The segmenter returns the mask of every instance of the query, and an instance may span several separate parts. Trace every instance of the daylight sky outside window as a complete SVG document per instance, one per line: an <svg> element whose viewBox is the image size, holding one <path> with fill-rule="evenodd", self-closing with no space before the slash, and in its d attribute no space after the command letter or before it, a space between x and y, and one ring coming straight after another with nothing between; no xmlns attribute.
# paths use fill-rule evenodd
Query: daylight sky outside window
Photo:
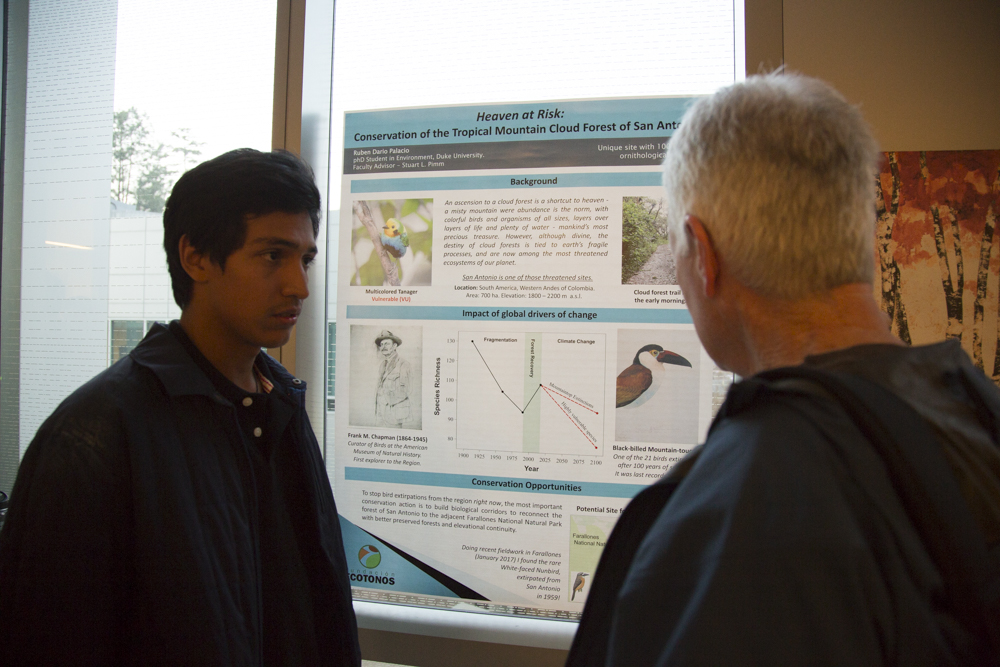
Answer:
<svg viewBox="0 0 1000 667"><path fill-rule="evenodd" d="M151 144L163 143L169 148L179 141L171 134L187 128L191 139L202 144L198 162L237 147L270 149L275 37L276 0L119 0L115 68L114 110L121 111L134 107L149 118Z"/></svg>

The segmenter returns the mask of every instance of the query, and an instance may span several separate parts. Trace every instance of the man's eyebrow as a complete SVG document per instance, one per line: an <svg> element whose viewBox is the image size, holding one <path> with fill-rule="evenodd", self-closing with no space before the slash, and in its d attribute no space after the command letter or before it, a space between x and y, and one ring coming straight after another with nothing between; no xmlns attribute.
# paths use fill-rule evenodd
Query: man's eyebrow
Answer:
<svg viewBox="0 0 1000 667"><path fill-rule="evenodd" d="M254 246L280 246L295 250L299 250L299 244L291 240L280 237L259 237L248 242L247 245ZM318 253L318 247L313 243L306 252Z"/></svg>

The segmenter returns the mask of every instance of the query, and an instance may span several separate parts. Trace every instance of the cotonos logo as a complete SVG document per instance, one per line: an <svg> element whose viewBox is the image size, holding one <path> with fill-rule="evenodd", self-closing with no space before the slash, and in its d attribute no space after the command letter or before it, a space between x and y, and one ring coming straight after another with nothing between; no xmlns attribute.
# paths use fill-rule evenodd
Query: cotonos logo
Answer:
<svg viewBox="0 0 1000 667"><path fill-rule="evenodd" d="M365 567L369 569L374 569L381 563L381 555L378 549L372 545L365 545L359 550L358 557L359 562Z"/></svg>
<svg viewBox="0 0 1000 667"><path fill-rule="evenodd" d="M378 584L382 585L395 586L395 580L394 573L383 573L379 574L362 571L350 571L349 576L350 580L358 584ZM376 568L381 564L382 557L378 548L373 545L368 544L361 547L358 553L358 560L362 566L369 570Z"/></svg>

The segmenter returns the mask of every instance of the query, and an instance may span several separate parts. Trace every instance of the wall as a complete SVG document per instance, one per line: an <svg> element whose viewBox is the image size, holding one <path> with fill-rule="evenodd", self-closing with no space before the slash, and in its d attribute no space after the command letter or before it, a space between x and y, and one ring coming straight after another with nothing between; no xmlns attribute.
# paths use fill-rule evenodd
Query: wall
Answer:
<svg viewBox="0 0 1000 667"><path fill-rule="evenodd" d="M1000 141L1000 2L991 0L783 0L783 55L788 68L827 80L853 102L859 103L885 151L999 149Z"/></svg>
<svg viewBox="0 0 1000 667"><path fill-rule="evenodd" d="M106 147L111 146L117 0L33 0L30 4L25 122L20 321L20 450L22 454L41 423L67 395L106 367L109 212L111 156ZM31 382L31 378L45 378L45 382Z"/></svg>

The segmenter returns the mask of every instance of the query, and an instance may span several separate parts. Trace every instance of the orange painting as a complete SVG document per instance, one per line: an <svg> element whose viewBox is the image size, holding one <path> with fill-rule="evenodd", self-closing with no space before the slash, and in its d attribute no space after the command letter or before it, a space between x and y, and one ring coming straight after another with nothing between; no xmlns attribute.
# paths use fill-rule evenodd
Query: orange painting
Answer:
<svg viewBox="0 0 1000 667"><path fill-rule="evenodd" d="M1000 234L994 233L1000 209L1000 150L979 151L887 152L877 183L876 246L880 271L875 288L875 296L891 320L894 333L908 343L921 344L957 337L978 367L1000 385L1000 356L997 352L1000 339L997 314L1000 303Z"/></svg>

